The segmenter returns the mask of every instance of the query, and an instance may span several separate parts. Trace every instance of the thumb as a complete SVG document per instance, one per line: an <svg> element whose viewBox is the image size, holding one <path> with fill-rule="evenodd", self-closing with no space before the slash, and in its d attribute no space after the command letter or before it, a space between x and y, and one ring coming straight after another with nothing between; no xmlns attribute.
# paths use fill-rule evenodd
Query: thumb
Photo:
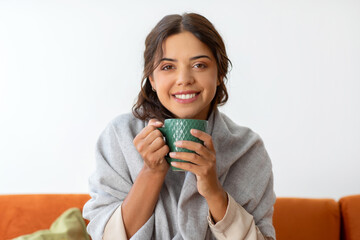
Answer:
<svg viewBox="0 0 360 240"><path fill-rule="evenodd" d="M157 119L150 119L149 123L147 124L155 127L160 127L164 124L162 122Z"/></svg>

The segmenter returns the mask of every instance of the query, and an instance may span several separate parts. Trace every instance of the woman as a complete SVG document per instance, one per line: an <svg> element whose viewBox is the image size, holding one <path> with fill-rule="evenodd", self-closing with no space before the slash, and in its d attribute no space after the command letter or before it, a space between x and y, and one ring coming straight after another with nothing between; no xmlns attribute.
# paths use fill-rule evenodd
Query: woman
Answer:
<svg viewBox="0 0 360 240"><path fill-rule="evenodd" d="M84 217L90 220L88 231L94 239L275 239L275 233L272 223L273 205L275 201L271 163L260 137L248 128L238 126L218 110L217 106L226 103L228 95L224 81L227 75L229 63L223 41L211 23L201 15L191 14L165 16L148 35L144 55L144 75L142 81L142 87L132 113L121 115L111 121L98 140L96 156L96 171L89 179L91 199L84 205ZM166 118L208 119L208 129L206 133L192 130L191 134L203 141L204 145L183 141L177 142L177 146L195 151L195 153L170 153L158 129ZM169 165L164 159L166 154L191 163L171 163L177 167L186 170L185 173L169 171Z"/></svg>

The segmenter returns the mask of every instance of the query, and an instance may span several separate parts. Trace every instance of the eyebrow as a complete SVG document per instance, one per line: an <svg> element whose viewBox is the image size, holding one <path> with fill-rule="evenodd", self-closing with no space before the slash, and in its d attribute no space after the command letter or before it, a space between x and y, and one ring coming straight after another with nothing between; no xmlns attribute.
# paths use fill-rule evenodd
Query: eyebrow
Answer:
<svg viewBox="0 0 360 240"><path fill-rule="evenodd" d="M190 60L195 60L201 58L208 58L210 61L211 59L209 56L205 55L198 55L200 56L195 56L190 58ZM177 61L176 59L168 58L162 58L160 61L160 62L165 61L177 62Z"/></svg>

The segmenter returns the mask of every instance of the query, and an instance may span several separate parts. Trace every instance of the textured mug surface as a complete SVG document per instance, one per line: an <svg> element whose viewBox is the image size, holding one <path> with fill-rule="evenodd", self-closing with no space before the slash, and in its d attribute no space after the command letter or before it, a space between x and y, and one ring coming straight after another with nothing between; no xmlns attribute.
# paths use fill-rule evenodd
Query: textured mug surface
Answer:
<svg viewBox="0 0 360 240"><path fill-rule="evenodd" d="M171 152L195 152L184 148L180 148L175 146L175 142L182 140L191 141L203 144L204 142L190 134L190 130L193 129L202 130L200 131L206 132L207 126L207 120L187 119L166 119L162 128L158 128L161 132L165 138L166 143L168 146ZM182 160L173 158L167 156L165 157L169 164L173 161L182 162L187 162ZM171 166L172 171L182 171L184 170Z"/></svg>

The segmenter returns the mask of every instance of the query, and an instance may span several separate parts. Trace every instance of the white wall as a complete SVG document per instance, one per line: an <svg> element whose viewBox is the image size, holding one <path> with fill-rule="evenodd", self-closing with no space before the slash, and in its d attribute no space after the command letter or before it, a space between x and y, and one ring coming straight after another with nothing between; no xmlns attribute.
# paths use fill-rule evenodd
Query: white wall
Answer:
<svg viewBox="0 0 360 240"><path fill-rule="evenodd" d="M153 26L166 14L193 11L203 14L215 25L224 38L233 67L229 77L230 101L221 109L238 123L250 127L261 135L272 159L275 178L275 189L278 196L314 197L339 198L344 195L360 194L360 2L348 0L328 1L313 0L297 1L205 1L123 1L21 1L1 0L0 6L0 194L17 193L84 193L88 192L87 179L94 168L94 149L97 138L108 122L119 114L130 111L139 89L143 61L144 39Z"/></svg>

